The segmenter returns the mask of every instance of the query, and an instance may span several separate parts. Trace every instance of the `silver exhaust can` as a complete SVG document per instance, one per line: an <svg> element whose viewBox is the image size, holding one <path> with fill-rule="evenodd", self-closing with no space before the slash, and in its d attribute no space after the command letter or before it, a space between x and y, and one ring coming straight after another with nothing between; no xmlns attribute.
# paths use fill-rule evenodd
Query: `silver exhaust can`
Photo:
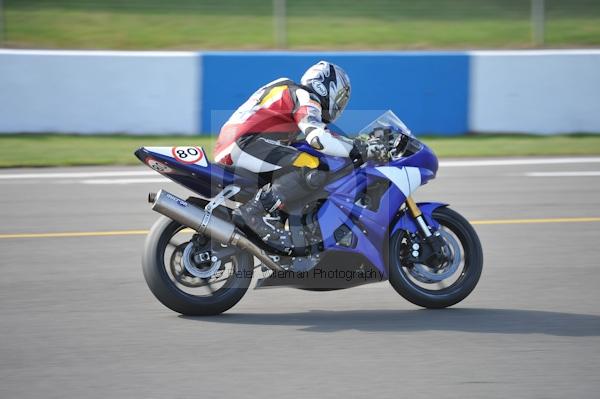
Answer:
<svg viewBox="0 0 600 399"><path fill-rule="evenodd" d="M210 213L164 190L160 190L155 195L151 196L153 201L152 210L153 210L174 220L185 226L189 227L201 234L208 236L226 245L233 245L248 251L259 259L268 267L273 270L278 271L284 270L281 266L273 261L264 251L249 240L240 232L236 228L233 224L214 216Z"/></svg>
<svg viewBox="0 0 600 399"><path fill-rule="evenodd" d="M174 220L199 232L213 238L222 243L229 244L235 232L235 227L234 225L216 217L202 209L164 190L160 190L156 195L152 208L152 210L167 216Z"/></svg>

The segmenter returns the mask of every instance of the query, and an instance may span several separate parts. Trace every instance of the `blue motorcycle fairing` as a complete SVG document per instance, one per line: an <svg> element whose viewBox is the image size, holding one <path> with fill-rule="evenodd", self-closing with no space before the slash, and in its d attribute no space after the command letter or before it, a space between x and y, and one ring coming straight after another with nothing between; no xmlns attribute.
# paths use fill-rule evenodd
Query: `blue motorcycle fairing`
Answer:
<svg viewBox="0 0 600 399"><path fill-rule="evenodd" d="M385 278L389 277L385 259L386 255L387 241L399 230L404 230L413 233L418 233L420 228L408 213L404 211L388 231L388 224L382 225L377 223L372 216L381 216L393 206L378 215L366 209L361 208L359 212L351 212L351 217L333 201L326 201L319 211L318 216L324 243L324 249L328 251L349 252L364 256ZM420 209L427 224L434 230L439 228L439 223L433 219L432 212L439 208L447 206L447 204L426 202L417 204ZM338 244L335 239L335 231L343 225L348 226L354 237L352 247L345 247ZM363 217L356 217L356 213L360 213Z"/></svg>
<svg viewBox="0 0 600 399"><path fill-rule="evenodd" d="M351 253L364 256L384 277L388 276L385 259L385 249L390 236L401 229L416 233L419 229L408 213L397 214L407 197L417 188L436 176L438 164L436 155L424 144L418 151L405 157L394 159L385 165L378 165L372 162L367 162L330 182L324 189L329 194L318 211L317 216L321 230L325 251ZM165 147L151 151L147 148L140 148L135 155L154 170L205 197L211 198L223 187L230 184L235 184L243 187L254 182L235 171L207 161L202 165L186 163L170 155L175 152L175 148ZM295 147L319 158L321 163L331 172L340 171L350 165L350 161L346 158L328 156L321 153L304 143L298 143ZM376 207L372 209L360 205L357 201L363 193L367 192L370 185L387 181L388 186L381 194ZM426 222L434 229L439 225L432 219L432 211L446 204L425 203L419 205ZM352 243L344 245L336 238L336 231L344 226L352 233Z"/></svg>
<svg viewBox="0 0 600 399"><path fill-rule="evenodd" d="M407 157L395 159L385 165L379 165L369 162L327 185L324 189L330 194L318 212L318 219L324 241L324 250L350 252L365 256L386 278L387 272L384 257L388 255L384 253L389 237L399 229L404 229L411 232L418 232L418 227L410 215L403 213L398 219L398 211L411 193L434 177L437 171L437 158L427 146L423 145L419 151ZM378 181L390 181L389 186L379 200L378 208L371 210L356 203L357 199L373 183ZM342 246L335 241L335 232L344 225L352 232L354 240L352 246ZM431 212L444 204L434 204L424 203L422 211L426 222L434 229L439 225L432 219ZM321 155L321 159L327 159L331 157Z"/></svg>

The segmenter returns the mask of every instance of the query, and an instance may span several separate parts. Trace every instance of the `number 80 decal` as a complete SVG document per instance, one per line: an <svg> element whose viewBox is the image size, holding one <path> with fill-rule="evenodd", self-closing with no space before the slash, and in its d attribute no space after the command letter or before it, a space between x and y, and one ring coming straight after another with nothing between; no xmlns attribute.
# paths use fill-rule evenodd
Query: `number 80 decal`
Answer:
<svg viewBox="0 0 600 399"><path fill-rule="evenodd" d="M206 162L204 158L204 154L201 148L197 147L172 147L172 153L173 157L179 162L190 164L200 164L205 166Z"/></svg>

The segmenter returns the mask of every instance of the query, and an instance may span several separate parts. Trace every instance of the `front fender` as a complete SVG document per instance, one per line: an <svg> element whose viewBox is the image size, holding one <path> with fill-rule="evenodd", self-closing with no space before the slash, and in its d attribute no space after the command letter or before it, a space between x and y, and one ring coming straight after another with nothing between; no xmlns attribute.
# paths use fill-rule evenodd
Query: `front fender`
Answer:
<svg viewBox="0 0 600 399"><path fill-rule="evenodd" d="M407 208L396 222L390 231L390 238L398 231L403 230L413 233L417 233L419 230L418 226L413 217L409 214ZM435 230L439 227L439 223L433 219L432 214L436 209L447 206L449 205L444 203L425 202L417 204L422 213L426 223Z"/></svg>

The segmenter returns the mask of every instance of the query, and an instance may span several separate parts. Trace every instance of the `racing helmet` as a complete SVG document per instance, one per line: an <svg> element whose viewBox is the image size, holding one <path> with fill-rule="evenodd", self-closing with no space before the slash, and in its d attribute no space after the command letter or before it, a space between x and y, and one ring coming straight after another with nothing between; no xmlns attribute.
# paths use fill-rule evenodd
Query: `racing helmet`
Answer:
<svg viewBox="0 0 600 399"><path fill-rule="evenodd" d="M346 72L340 67L326 61L321 61L307 69L301 79L301 84L319 97L321 105L323 108L323 118L325 122L333 122L339 117L345 108L350 98L351 88L350 80Z"/></svg>

